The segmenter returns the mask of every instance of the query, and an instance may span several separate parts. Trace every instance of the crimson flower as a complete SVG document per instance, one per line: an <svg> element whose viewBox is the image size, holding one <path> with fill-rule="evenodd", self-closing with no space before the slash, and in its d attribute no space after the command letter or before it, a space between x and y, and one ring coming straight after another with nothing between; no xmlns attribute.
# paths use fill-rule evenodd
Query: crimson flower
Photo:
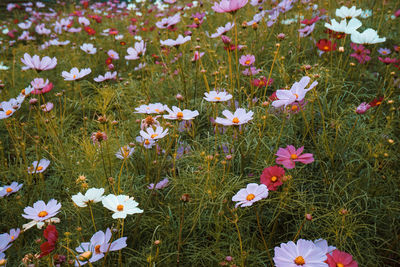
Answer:
<svg viewBox="0 0 400 267"><path fill-rule="evenodd" d="M58 231L57 231L55 226L51 224L47 226L43 233L44 237L48 240L42 244L41 245L40 247L41 253L39 256L39 258L40 258L49 254L54 250L58 239Z"/></svg>
<svg viewBox="0 0 400 267"><path fill-rule="evenodd" d="M332 254L326 254L328 258L327 257L327 262L329 266L330 267L338 267L336 266L345 267L358 267L358 263L357 262L353 260L352 255L345 252L340 251L336 249L336 250L333 251Z"/></svg>
<svg viewBox="0 0 400 267"><path fill-rule="evenodd" d="M381 105L382 102L384 98L383 96L376 98L372 100L369 104L372 108L373 107Z"/></svg>
<svg viewBox="0 0 400 267"><path fill-rule="evenodd" d="M265 184L268 188L268 190L272 191L276 191L279 186L282 185L282 178L285 174L285 170L281 167L277 166L271 166L269 167L264 169L260 177L260 183Z"/></svg>
<svg viewBox="0 0 400 267"><path fill-rule="evenodd" d="M322 39L318 41L316 45L318 49L325 52L334 51L336 50L336 44L331 42L331 41L326 39Z"/></svg>
<svg viewBox="0 0 400 267"><path fill-rule="evenodd" d="M85 29L84 30L90 35L95 35L96 33L96 31L92 28L88 26L87 26L83 28Z"/></svg>

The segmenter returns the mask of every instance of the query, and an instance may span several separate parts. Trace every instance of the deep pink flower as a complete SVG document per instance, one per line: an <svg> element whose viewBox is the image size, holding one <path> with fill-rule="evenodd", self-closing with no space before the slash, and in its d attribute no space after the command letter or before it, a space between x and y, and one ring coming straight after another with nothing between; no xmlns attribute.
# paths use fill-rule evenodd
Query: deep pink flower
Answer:
<svg viewBox="0 0 400 267"><path fill-rule="evenodd" d="M296 150L295 146L289 145L285 148L279 148L276 154L275 155L279 157L276 159L276 163L279 164L283 165L285 168L289 169L293 169L295 166L295 162L300 162L304 164L308 164L313 162L314 161L313 154L310 153L302 154L304 147L304 146Z"/></svg>
<svg viewBox="0 0 400 267"><path fill-rule="evenodd" d="M362 44L358 45L354 43L349 44L354 51L350 56L355 58L360 62L358 63L363 64L371 59L370 55L369 57L370 51L371 50L366 49Z"/></svg>
<svg viewBox="0 0 400 267"><path fill-rule="evenodd" d="M269 167L264 169L260 177L260 183L265 184L268 188L269 189L267 190L276 191L279 186L282 185L282 178L285 174L285 170L281 167L277 166L271 166Z"/></svg>
<svg viewBox="0 0 400 267"><path fill-rule="evenodd" d="M397 63L398 61L398 59L386 57L385 58L379 57L378 58L379 60L384 63L388 65L391 64Z"/></svg>
<svg viewBox="0 0 400 267"><path fill-rule="evenodd" d="M330 267L338 267L336 266L345 267L358 267L358 263L357 262L353 260L352 255L349 254L345 252L340 251L336 249L336 250L333 251L332 254L326 254L328 258L327 257L327 262L329 266Z"/></svg>
<svg viewBox="0 0 400 267"><path fill-rule="evenodd" d="M223 0L219 3L215 2L212 8L215 12L220 13L232 12L232 13L245 6L248 2L248 0Z"/></svg>

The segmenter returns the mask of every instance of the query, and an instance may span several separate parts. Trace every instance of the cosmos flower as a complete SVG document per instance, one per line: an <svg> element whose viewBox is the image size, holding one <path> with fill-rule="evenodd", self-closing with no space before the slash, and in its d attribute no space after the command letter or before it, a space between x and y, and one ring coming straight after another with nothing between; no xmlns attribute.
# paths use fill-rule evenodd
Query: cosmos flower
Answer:
<svg viewBox="0 0 400 267"><path fill-rule="evenodd" d="M325 23L325 27L333 31L341 33L351 34L357 30L358 28L362 26L362 23L357 18L353 18L347 23L346 19L344 19L339 23L334 19L331 20L331 24L327 23Z"/></svg>
<svg viewBox="0 0 400 267"><path fill-rule="evenodd" d="M50 160L44 158L39 161L34 161L30 167L28 169L28 173L32 174L37 173L41 173L45 171L49 165L50 164Z"/></svg>
<svg viewBox="0 0 400 267"><path fill-rule="evenodd" d="M86 207L91 203L96 203L102 201L104 192L104 188L91 188L86 191L85 195L79 192L78 194L72 196L72 199L75 204L79 207Z"/></svg>
<svg viewBox="0 0 400 267"><path fill-rule="evenodd" d="M155 131L152 127L149 127L145 130L147 131L142 130L140 131L140 135L146 140L156 140L160 139L164 137L168 134L168 129L164 130L163 127L159 126L157 126Z"/></svg>
<svg viewBox="0 0 400 267"><path fill-rule="evenodd" d="M282 185L282 179L285 174L285 170L281 167L277 166L271 166L269 167L264 169L260 177L260 183L265 184L268 188L268 190L272 191L276 191L279 186Z"/></svg>
<svg viewBox="0 0 400 267"><path fill-rule="evenodd" d="M91 69L90 68L82 69L79 72L78 68L75 67L71 69L70 72L64 71L62 73L62 77L67 81L71 81L80 79L87 75L91 73Z"/></svg>
<svg viewBox="0 0 400 267"><path fill-rule="evenodd" d="M252 66L248 68L246 68L243 72L242 70L243 75L250 76L256 75L261 71L263 70L259 69L255 68L257 67Z"/></svg>
<svg viewBox="0 0 400 267"><path fill-rule="evenodd" d="M313 25L307 25L307 26L303 28L298 30L300 37L302 37L302 38L307 36L311 34L314 30L315 26L315 24L311 24Z"/></svg>
<svg viewBox="0 0 400 267"><path fill-rule="evenodd" d="M378 53L384 56L386 56L390 54L391 54L391 50L387 48L379 48L378 51Z"/></svg>
<svg viewBox="0 0 400 267"><path fill-rule="evenodd" d="M306 76L304 76L299 82L295 82L292 86L290 90L277 90L276 93L276 97L279 99L272 102L272 105L276 108L283 106L287 107L286 106L296 101L300 101L303 100L307 92L314 88L318 83L319 82L315 81L306 89L305 88L309 83L311 79L310 77Z"/></svg>
<svg viewBox="0 0 400 267"><path fill-rule="evenodd" d="M165 178L159 182L154 186L154 183L151 183L148 187L149 190L158 189L162 189L168 186L169 182L168 178Z"/></svg>
<svg viewBox="0 0 400 267"><path fill-rule="evenodd" d="M372 44L384 42L386 41L386 38L380 38L375 30L368 28L363 32L361 33L356 31L351 34L351 40L353 43L360 44Z"/></svg>
<svg viewBox="0 0 400 267"><path fill-rule="evenodd" d="M362 11L362 9L356 9L355 5L350 8L348 8L345 6L340 7L342 8L336 9L336 16L344 19L348 19L357 17L361 15Z"/></svg>
<svg viewBox="0 0 400 267"><path fill-rule="evenodd" d="M215 91L205 92L204 95L206 96L202 98L209 102L220 102L227 101L231 99L232 99L232 95L224 91L219 92L214 90Z"/></svg>
<svg viewBox="0 0 400 267"><path fill-rule="evenodd" d="M325 267L327 266L325 262L327 257L323 250L317 247L312 241L301 239L299 239L296 244L292 240L287 243L282 243L279 247L275 247L275 255L273 259L276 267L296 267L300 266L305 267Z"/></svg>
<svg viewBox="0 0 400 267"><path fill-rule="evenodd" d="M329 266L330 267L358 267L358 263L357 262L353 260L352 255L342 251L340 251L336 249L336 250L333 251L332 254L327 254L327 262Z"/></svg>
<svg viewBox="0 0 400 267"><path fill-rule="evenodd" d="M115 219L122 218L126 218L127 215L130 215L138 213L142 213L144 211L137 207L138 203L128 196L126 195L120 195L116 196L112 194L108 195L102 199L102 203L104 207L114 212L113 216L111 217Z"/></svg>
<svg viewBox="0 0 400 267"><path fill-rule="evenodd" d="M61 204L57 202L57 200L52 199L46 204L44 201L40 200L34 203L32 208L29 206L24 209L25 214L21 214L24 218L33 220L39 222L49 219L53 217L60 211L61 205Z"/></svg>
<svg viewBox="0 0 400 267"><path fill-rule="evenodd" d="M168 39L164 41L162 40L160 40L161 45L168 46L173 46L177 47L182 44L186 43L187 41L191 40L191 36L189 36L183 37L180 33L178 37L176 40Z"/></svg>
<svg viewBox="0 0 400 267"><path fill-rule="evenodd" d="M19 228L15 229L10 229L9 233L7 233L1 234L2 238L8 239L8 243L9 241L10 243L16 240L19 236L20 232L21 232Z"/></svg>
<svg viewBox="0 0 400 267"><path fill-rule="evenodd" d="M205 54L204 52L194 51L194 55L192 59L190 60L193 62L198 60Z"/></svg>
<svg viewBox="0 0 400 267"><path fill-rule="evenodd" d="M114 60L118 60L119 58L119 56L117 52L113 50L109 50L107 53L108 56Z"/></svg>
<svg viewBox="0 0 400 267"><path fill-rule="evenodd" d="M126 56L125 57L126 60L135 60L140 59L141 56L143 56L146 50L146 45L144 41L143 40L139 42L135 42L134 48L130 47L127 50L128 55Z"/></svg>
<svg viewBox="0 0 400 267"><path fill-rule="evenodd" d="M26 65L27 66L22 67L23 70L30 69L30 68L39 71L54 69L57 64L57 60L55 57L51 59L51 58L47 56L43 57L40 61L39 55L34 55L32 58L29 54L25 53L23 58L21 58L22 63Z"/></svg>
<svg viewBox="0 0 400 267"><path fill-rule="evenodd" d="M309 153L303 154L302 153L304 149L304 146L296 150L295 146L289 145L285 148L279 148L276 154L274 155L278 156L275 163L283 165L285 168L289 169L293 169L295 166L295 162L300 162L304 164L308 164L313 162L314 161L313 154Z"/></svg>
<svg viewBox="0 0 400 267"><path fill-rule="evenodd" d="M100 75L98 77L94 78L94 81L98 82L102 82L108 80L116 80L117 74L117 73L115 70L112 74L111 72L106 72L104 76Z"/></svg>
<svg viewBox="0 0 400 267"><path fill-rule="evenodd" d="M368 103L364 102L360 104L356 109L356 113L359 114L364 114L367 110L371 108L371 107Z"/></svg>
<svg viewBox="0 0 400 267"><path fill-rule="evenodd" d="M116 154L115 152L115 156L119 159L126 159L130 157L133 153L135 150L135 148L133 147L127 146L123 146L123 148L122 146Z"/></svg>
<svg viewBox="0 0 400 267"><path fill-rule="evenodd" d="M154 140L150 139L145 139L141 136L137 136L135 140L142 145L147 149L151 149L156 143Z"/></svg>
<svg viewBox="0 0 400 267"><path fill-rule="evenodd" d="M365 48L362 44L358 45L354 43L349 44L354 51L354 53L350 54L350 57L357 59L360 64L363 64L368 61L371 60L371 57L369 56L370 52L370 50Z"/></svg>
<svg viewBox="0 0 400 267"><path fill-rule="evenodd" d="M246 123L253 119L253 111L246 112L246 110L242 108L239 108L232 114L229 110L225 110L221 113L227 118L222 118L218 117L216 118L215 123L225 125L223 126L241 125Z"/></svg>
<svg viewBox="0 0 400 267"><path fill-rule="evenodd" d="M212 7L213 10L218 13L225 13L227 12L232 13L245 6L248 2L248 0L221 0L221 2L217 3L216 1Z"/></svg>
<svg viewBox="0 0 400 267"><path fill-rule="evenodd" d="M320 39L317 43L316 45L319 50L324 52L335 51L337 46L336 43L332 43L330 40L324 39Z"/></svg>
<svg viewBox="0 0 400 267"><path fill-rule="evenodd" d="M90 242L85 242L80 244L75 250L81 254L78 256L79 264L76 260L75 266L80 266L85 265L88 261L92 263L97 261L103 258L106 253L113 251L121 250L127 246L126 241L127 237L121 237L110 243L110 241L112 238L112 234L111 229L107 228L106 232L100 231L97 232L91 237Z"/></svg>
<svg viewBox="0 0 400 267"><path fill-rule="evenodd" d="M80 49L88 54L95 54L97 52L97 48L94 47L93 44L88 43L84 43L84 44L80 46Z"/></svg>
<svg viewBox="0 0 400 267"><path fill-rule="evenodd" d="M235 204L235 209L239 206L243 207L252 206L253 203L265 198L268 197L268 190L267 186L263 184L259 185L255 183L249 183L246 188L240 189L237 194L232 197L232 201L239 202Z"/></svg>
<svg viewBox="0 0 400 267"><path fill-rule="evenodd" d="M248 67L254 64L255 60L255 56L253 55L244 55L239 59L239 63L243 66L247 66Z"/></svg>
<svg viewBox="0 0 400 267"><path fill-rule="evenodd" d="M49 254L55 249L58 238L58 232L56 229L55 225L49 224L46 228L43 233L44 237L47 241L41 244L40 248L41 252L38 258L41 258Z"/></svg>
<svg viewBox="0 0 400 267"><path fill-rule="evenodd" d="M13 182L9 185L5 185L0 191L0 197L9 196L10 194L18 192L23 185L24 184L18 184L17 182Z"/></svg>
<svg viewBox="0 0 400 267"><path fill-rule="evenodd" d="M142 105L134 109L137 111L134 113L141 113L150 114L154 113L158 114L164 112L166 108L167 107L163 104L159 103L153 103L155 104Z"/></svg>
<svg viewBox="0 0 400 267"><path fill-rule="evenodd" d="M217 32L213 34L210 36L208 37L212 38L215 38L220 36L224 34L233 28L235 24L230 22L229 22L224 26L222 26L217 28ZM208 32L205 33L208 35Z"/></svg>
<svg viewBox="0 0 400 267"><path fill-rule="evenodd" d="M166 119L173 120L191 120L195 118L195 117L199 115L199 113L197 110L193 111L185 109L183 110L175 106L172 107L172 110L170 109L166 106L166 110L170 113L168 115L164 115L162 116Z"/></svg>
<svg viewBox="0 0 400 267"><path fill-rule="evenodd" d="M180 14L181 13L176 13L176 14L170 17L164 18L160 21L156 22L156 26L161 29L170 28L174 26L175 24L179 23L181 19Z"/></svg>
<svg viewBox="0 0 400 267"><path fill-rule="evenodd" d="M8 249L12 245L10 241L8 236L5 234L1 234L0 237L0 254Z"/></svg>
<svg viewBox="0 0 400 267"><path fill-rule="evenodd" d="M331 246L329 246L327 241L321 238L314 241L314 245L323 250L325 254L331 254L336 248L337 247Z"/></svg>

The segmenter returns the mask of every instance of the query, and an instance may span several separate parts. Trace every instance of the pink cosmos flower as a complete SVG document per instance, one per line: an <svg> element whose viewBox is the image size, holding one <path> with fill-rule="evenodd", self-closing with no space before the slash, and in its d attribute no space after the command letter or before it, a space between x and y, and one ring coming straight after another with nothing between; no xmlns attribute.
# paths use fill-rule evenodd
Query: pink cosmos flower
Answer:
<svg viewBox="0 0 400 267"><path fill-rule="evenodd" d="M370 55L369 57L370 51L371 50L366 49L362 44L358 45L354 43L349 44L354 51L355 52L351 54L350 57L353 57L358 60L360 64L363 64L371 59Z"/></svg>
<svg viewBox="0 0 400 267"><path fill-rule="evenodd" d="M358 114L364 114L367 110L371 108L371 107L368 103L364 102L362 103L357 107L356 112Z"/></svg>
<svg viewBox="0 0 400 267"><path fill-rule="evenodd" d="M239 63L243 66L250 66L254 64L255 60L255 56L253 55L244 55L239 59Z"/></svg>
<svg viewBox="0 0 400 267"><path fill-rule="evenodd" d="M395 58L391 58L387 57L386 58L378 57L379 60L384 63L388 65L389 64L393 64L398 62L399 60Z"/></svg>
<svg viewBox="0 0 400 267"><path fill-rule="evenodd" d="M32 69L34 69L38 71L54 69L57 64L57 60L55 57L51 59L50 57L46 56L41 59L43 60L40 60L39 56L35 54L32 58L29 54L25 53L23 58L21 58L22 63L23 63L27 66L22 67L23 70Z"/></svg>
<svg viewBox="0 0 400 267"><path fill-rule="evenodd" d="M261 71L263 70L259 69L255 68L257 67L252 66L251 67L246 69L242 72L243 74L244 75L249 76L256 75Z"/></svg>
<svg viewBox="0 0 400 267"><path fill-rule="evenodd" d="M144 55L144 54L146 50L146 44L142 39L140 42L136 42L134 46L134 48L130 47L127 50L128 55L126 56L125 57L126 60L135 60L140 59L141 56Z"/></svg>
<svg viewBox="0 0 400 267"><path fill-rule="evenodd" d="M336 250L333 251L332 254L327 254L327 262L329 266L330 267L335 267L339 266L344 267L358 267L358 263L357 262L353 260L352 255L349 254L345 252L340 251L336 249Z"/></svg>
<svg viewBox="0 0 400 267"><path fill-rule="evenodd" d="M300 162L304 164L308 164L313 162L314 161L313 154L310 153L302 154L304 147L304 146L296 150L295 146L289 145L285 148L279 148L276 154L275 155L279 157L276 159L276 163L279 164L283 165L285 168L289 169L293 169L295 166L295 162Z"/></svg>
<svg viewBox="0 0 400 267"><path fill-rule="evenodd" d="M118 60L119 58L119 56L117 52L113 50L109 50L107 53L109 57L113 59L114 60Z"/></svg>
<svg viewBox="0 0 400 267"><path fill-rule="evenodd" d="M235 24L230 22L229 22L224 26L222 26L217 28L217 32L213 34L210 36L209 37L211 38L215 38L220 36L224 34L233 28ZM206 32L207 36L208 36L208 32Z"/></svg>
<svg viewBox="0 0 400 267"><path fill-rule="evenodd" d="M204 52L195 51L194 54L193 58L190 60L193 62L199 60L204 54Z"/></svg>
<svg viewBox="0 0 400 267"><path fill-rule="evenodd" d="M223 0L219 3L215 2L212 8L215 12L220 13L232 12L232 13L245 6L248 2L248 0Z"/></svg>

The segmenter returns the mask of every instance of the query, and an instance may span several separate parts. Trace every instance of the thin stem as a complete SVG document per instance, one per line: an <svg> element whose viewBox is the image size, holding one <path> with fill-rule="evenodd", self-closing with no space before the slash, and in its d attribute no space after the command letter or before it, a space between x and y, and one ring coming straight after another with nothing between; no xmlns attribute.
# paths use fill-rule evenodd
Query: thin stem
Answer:
<svg viewBox="0 0 400 267"><path fill-rule="evenodd" d="M96 227L94 218L93 213L91 206L91 205L89 202L88 205L90 212L92 221L95 231L96 232L97 232L97 228Z"/></svg>
<svg viewBox="0 0 400 267"><path fill-rule="evenodd" d="M237 223L238 219L236 214L235 213L236 219L235 218L234 222L238 235L239 243L240 247L241 261L241 266L243 267L245 266L245 262L244 257L242 241L240 231Z"/></svg>
<svg viewBox="0 0 400 267"><path fill-rule="evenodd" d="M265 239L264 237L260 223L259 215L257 207L256 209L255 207L256 211L256 215L258 228L262 239L267 253L269 259L272 267L273 265L274 267L274 264L269 250Z"/></svg>

